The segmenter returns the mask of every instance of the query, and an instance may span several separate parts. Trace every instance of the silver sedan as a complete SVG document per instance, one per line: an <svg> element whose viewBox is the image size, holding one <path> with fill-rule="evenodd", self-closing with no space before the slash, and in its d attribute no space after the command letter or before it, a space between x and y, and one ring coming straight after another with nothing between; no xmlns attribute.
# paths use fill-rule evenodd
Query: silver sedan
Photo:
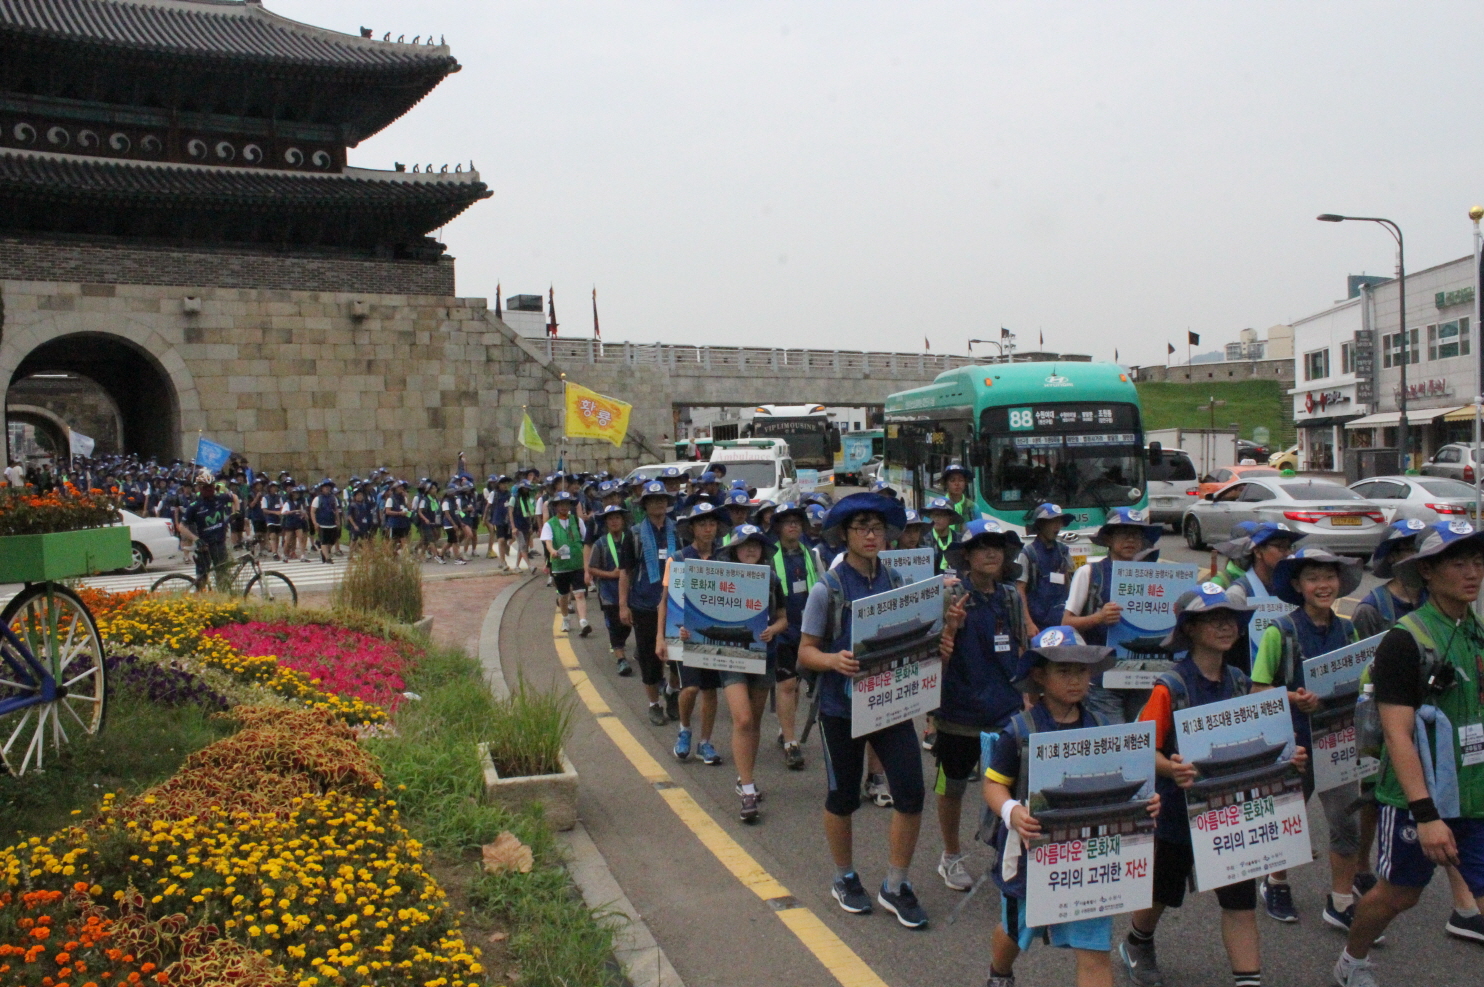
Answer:
<svg viewBox="0 0 1484 987"><path fill-rule="evenodd" d="M1203 498L1185 511L1181 527L1188 546L1197 550L1230 537L1233 526L1240 522L1280 522L1305 535L1304 546L1320 546L1337 553L1369 555L1386 533L1387 517L1379 506L1343 486L1327 481L1297 477L1256 479L1233 484Z"/></svg>
<svg viewBox="0 0 1484 987"><path fill-rule="evenodd" d="M1388 515L1388 521L1414 518L1429 524L1442 520L1466 519L1474 512L1475 490L1472 485L1447 477L1390 475L1363 479L1348 486L1359 496L1380 506Z"/></svg>

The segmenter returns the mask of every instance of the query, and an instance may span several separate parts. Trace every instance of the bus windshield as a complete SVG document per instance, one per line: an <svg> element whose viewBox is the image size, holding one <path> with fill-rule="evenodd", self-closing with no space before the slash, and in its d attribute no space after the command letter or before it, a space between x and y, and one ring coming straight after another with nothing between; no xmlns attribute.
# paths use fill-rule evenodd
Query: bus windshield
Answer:
<svg viewBox="0 0 1484 987"><path fill-rule="evenodd" d="M779 419L764 417L753 418L751 435L760 438L776 438L787 442L791 458L797 463L807 468L823 468L833 462L833 455L829 448L828 437L829 420L822 416L816 418Z"/></svg>
<svg viewBox="0 0 1484 987"><path fill-rule="evenodd" d="M999 510L1033 509L1039 503L1052 502L1064 507L1108 509L1139 504L1144 496L1145 460L1136 408L1130 405L1087 407L1068 404L1019 409L991 408L982 412L979 461L984 465L978 472L982 498Z"/></svg>

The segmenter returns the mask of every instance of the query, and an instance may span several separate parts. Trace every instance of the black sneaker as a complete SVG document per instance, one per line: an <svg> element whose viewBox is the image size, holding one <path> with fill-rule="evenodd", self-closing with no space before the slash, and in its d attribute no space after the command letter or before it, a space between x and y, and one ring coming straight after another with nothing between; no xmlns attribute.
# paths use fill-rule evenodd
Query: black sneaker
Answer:
<svg viewBox="0 0 1484 987"><path fill-rule="evenodd" d="M885 908L894 914L901 925L910 929L924 928L928 923L928 915L919 902L909 882L903 882L896 893L887 892L884 882L876 900Z"/></svg>
<svg viewBox="0 0 1484 987"><path fill-rule="evenodd" d="M661 703L653 703L648 706L648 719L651 724L657 726L664 726L668 723L664 707Z"/></svg>
<svg viewBox="0 0 1484 987"><path fill-rule="evenodd" d="M629 662L626 658L619 658L617 661L617 674L621 677L627 677L632 676L633 670Z"/></svg>
<svg viewBox="0 0 1484 987"><path fill-rule="evenodd" d="M869 914L873 909L872 903L857 874L853 871L842 877L838 877L834 880L831 890L831 895L839 904L842 909L853 914Z"/></svg>
<svg viewBox="0 0 1484 987"><path fill-rule="evenodd" d="M743 792L740 797L741 799L740 820L745 823L755 823L759 817L759 796L755 793L749 793Z"/></svg>
<svg viewBox="0 0 1484 987"><path fill-rule="evenodd" d="M800 745L796 742L785 744L783 749L785 765L789 770L802 770L805 766L805 760Z"/></svg>
<svg viewBox="0 0 1484 987"><path fill-rule="evenodd" d="M673 690L666 693L665 702L665 714L671 722L678 721L679 717L679 694Z"/></svg>
<svg viewBox="0 0 1484 987"><path fill-rule="evenodd" d="M1484 943L1484 914L1477 913L1471 916L1462 916L1455 909L1445 925L1445 931L1450 935L1475 942Z"/></svg>
<svg viewBox="0 0 1484 987"><path fill-rule="evenodd" d="M1291 887L1287 884L1274 884L1265 879L1259 883L1259 893L1266 912L1271 919L1285 923L1295 923L1299 921L1299 916L1293 904Z"/></svg>

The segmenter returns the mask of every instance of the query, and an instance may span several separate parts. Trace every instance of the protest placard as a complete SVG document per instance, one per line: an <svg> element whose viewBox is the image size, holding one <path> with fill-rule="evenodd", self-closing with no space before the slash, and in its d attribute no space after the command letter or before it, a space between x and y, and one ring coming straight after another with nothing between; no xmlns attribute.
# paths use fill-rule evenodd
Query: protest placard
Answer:
<svg viewBox="0 0 1484 987"><path fill-rule="evenodd" d="M796 474L796 482L798 491L801 495L813 493L817 490L819 483L819 471L814 469L797 469Z"/></svg>
<svg viewBox="0 0 1484 987"><path fill-rule="evenodd" d="M1279 618L1293 611L1294 606L1276 597L1264 595L1248 596L1248 604L1255 607L1248 624L1249 651L1249 661L1255 662L1259 643L1265 629Z"/></svg>
<svg viewBox="0 0 1484 987"><path fill-rule="evenodd" d="M1303 686L1318 696L1321 702L1319 710L1309 714L1312 742L1311 761L1317 793L1355 782L1367 774L1359 758L1355 725L1355 709L1360 690L1361 675L1373 660L1383 633L1303 662Z"/></svg>
<svg viewBox="0 0 1484 987"><path fill-rule="evenodd" d="M684 568L684 624L688 636L684 648L684 663L688 666L751 674L765 674L767 666L766 647L759 637L769 622L769 578L772 570L765 566L689 559Z"/></svg>
<svg viewBox="0 0 1484 987"><path fill-rule="evenodd" d="M945 578L938 576L852 602L851 649L862 670L851 681L852 736L860 737L938 708L941 694L941 661L938 650L944 622Z"/></svg>
<svg viewBox="0 0 1484 987"><path fill-rule="evenodd" d="M1194 764L1199 772L1197 783L1184 791L1194 854L1197 890L1205 891L1310 862L1312 857L1302 779L1291 763L1295 744L1287 694L1282 688L1174 712L1176 748L1186 762Z"/></svg>
<svg viewBox="0 0 1484 987"><path fill-rule="evenodd" d="M934 552L931 548L919 549L886 550L879 553L878 557L881 564L900 573L908 583L921 582L934 576Z"/></svg>
<svg viewBox="0 0 1484 987"><path fill-rule="evenodd" d="M1165 637L1175 626L1175 603L1183 593L1195 588L1198 571L1197 565L1150 562L1112 562L1107 599L1123 608L1119 623L1108 629L1107 645L1116 648L1120 658L1144 659L1153 654ZM1111 689L1151 689L1159 672L1124 666L1120 665L1103 673L1103 687Z"/></svg>
<svg viewBox="0 0 1484 987"><path fill-rule="evenodd" d="M666 621L663 633L668 652L669 660L683 662L684 642L679 632L684 625L685 606L684 583L685 560L673 557L669 562L669 583L667 588L666 611Z"/></svg>
<svg viewBox="0 0 1484 987"><path fill-rule="evenodd" d="M1028 742L1028 807L1044 834L1028 847L1026 925L1036 927L1126 912L1151 906L1155 820L1147 813L1155 785L1154 726L1151 722L1033 734Z"/></svg>

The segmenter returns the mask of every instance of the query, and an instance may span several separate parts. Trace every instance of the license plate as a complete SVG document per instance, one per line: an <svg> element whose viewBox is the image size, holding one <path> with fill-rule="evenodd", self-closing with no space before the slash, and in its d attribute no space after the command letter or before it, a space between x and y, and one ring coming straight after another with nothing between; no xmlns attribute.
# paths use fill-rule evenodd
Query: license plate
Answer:
<svg viewBox="0 0 1484 987"><path fill-rule="evenodd" d="M1353 516L1335 516L1331 518L1331 522L1332 526L1360 526L1362 523L1362 517Z"/></svg>

